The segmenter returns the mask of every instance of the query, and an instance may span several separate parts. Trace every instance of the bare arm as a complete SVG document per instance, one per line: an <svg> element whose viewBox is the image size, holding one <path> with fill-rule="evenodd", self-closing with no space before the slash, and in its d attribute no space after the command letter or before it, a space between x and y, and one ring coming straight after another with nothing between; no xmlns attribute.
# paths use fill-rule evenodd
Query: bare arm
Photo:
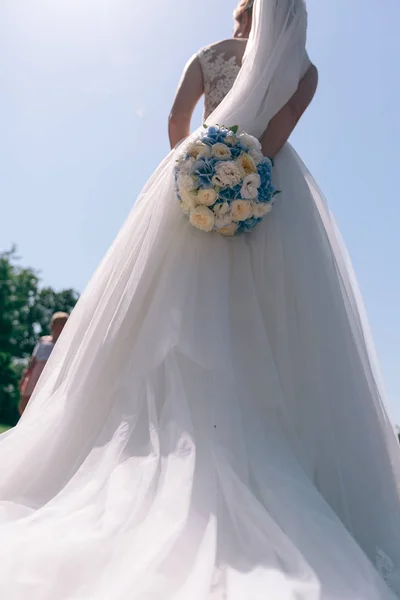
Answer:
<svg viewBox="0 0 400 600"><path fill-rule="evenodd" d="M29 379L25 388L22 392L20 397L19 408L20 415L22 415L25 409L28 404L38 382L45 367L46 361L43 360L35 362L31 373Z"/></svg>
<svg viewBox="0 0 400 600"><path fill-rule="evenodd" d="M32 355L30 358L27 366L23 373L19 382L19 388L27 377L30 376L31 372L32 372L36 362L36 358Z"/></svg>
<svg viewBox="0 0 400 600"><path fill-rule="evenodd" d="M318 79L318 72L315 66L311 65L299 84L298 89L289 101L275 116L270 122L261 139L263 152L265 156L274 157L282 148L287 141L301 117L311 102L317 89Z"/></svg>
<svg viewBox="0 0 400 600"><path fill-rule="evenodd" d="M31 375L34 368L36 364L36 358L33 356L31 356L28 365L23 374L19 383L20 393L20 398L18 406L18 410L21 417L25 410L31 396L24 394L24 388L26 388L27 380Z"/></svg>
<svg viewBox="0 0 400 600"><path fill-rule="evenodd" d="M173 148L183 139L190 135L190 125L193 112L204 91L203 75L199 59L195 55L186 66L183 75L179 84L177 92L169 118L169 136L171 148Z"/></svg>

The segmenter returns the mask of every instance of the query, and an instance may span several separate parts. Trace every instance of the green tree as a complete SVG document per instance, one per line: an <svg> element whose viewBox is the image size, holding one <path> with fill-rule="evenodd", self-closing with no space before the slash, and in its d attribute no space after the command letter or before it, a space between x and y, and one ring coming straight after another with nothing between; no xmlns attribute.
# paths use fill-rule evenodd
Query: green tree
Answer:
<svg viewBox="0 0 400 600"><path fill-rule="evenodd" d="M58 292L49 287L41 288L38 274L34 269L20 266L16 250L14 247L9 251L0 253L0 423L7 425L15 425L18 419L17 407L19 398L18 384L24 368L37 341L40 336L49 333L49 324L52 314L57 311L71 312L78 298L78 294L74 290L69 289Z"/></svg>

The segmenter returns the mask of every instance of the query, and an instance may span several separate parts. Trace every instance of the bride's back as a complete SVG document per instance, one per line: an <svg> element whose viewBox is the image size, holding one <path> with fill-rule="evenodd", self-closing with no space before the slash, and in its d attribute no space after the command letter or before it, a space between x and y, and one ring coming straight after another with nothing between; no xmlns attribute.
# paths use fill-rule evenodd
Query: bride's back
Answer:
<svg viewBox="0 0 400 600"><path fill-rule="evenodd" d="M205 120L210 115L221 102L231 89L240 70L244 53L246 46L246 40L234 39L228 39L221 42L215 43L200 50L197 56L200 63L203 76L205 105L204 116Z"/></svg>
<svg viewBox="0 0 400 600"><path fill-rule="evenodd" d="M183 139L190 135L191 117L198 102L204 94L205 101L204 120L215 110L231 89L241 68L243 57L247 43L247 39L228 39L203 48L190 59L186 66L181 79L169 117L169 134L172 148Z"/></svg>

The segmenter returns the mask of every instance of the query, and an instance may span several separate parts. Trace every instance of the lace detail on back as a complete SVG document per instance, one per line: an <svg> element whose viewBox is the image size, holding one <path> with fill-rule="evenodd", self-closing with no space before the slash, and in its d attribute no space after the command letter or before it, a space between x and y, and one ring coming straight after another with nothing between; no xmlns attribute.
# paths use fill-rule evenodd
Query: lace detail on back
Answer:
<svg viewBox="0 0 400 600"><path fill-rule="evenodd" d="M212 47L206 47L199 52L198 56L202 68L204 80L205 98L205 102L204 119L206 119L217 107L229 92L233 86L241 67L238 63L236 56L232 56L227 59L227 54Z"/></svg>

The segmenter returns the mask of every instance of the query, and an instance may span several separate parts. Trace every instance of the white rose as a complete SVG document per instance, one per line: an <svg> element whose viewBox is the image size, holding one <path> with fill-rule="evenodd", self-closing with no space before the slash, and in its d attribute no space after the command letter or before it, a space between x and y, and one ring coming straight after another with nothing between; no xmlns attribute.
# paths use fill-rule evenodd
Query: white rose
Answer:
<svg viewBox="0 0 400 600"><path fill-rule="evenodd" d="M227 135L225 139L225 143L231 146L236 145L237 141L237 139L235 135L230 134L228 135Z"/></svg>
<svg viewBox="0 0 400 600"><path fill-rule="evenodd" d="M230 207L228 203L227 202L223 202L223 203L216 204L213 208L213 210L216 216L221 216L225 215L230 211Z"/></svg>
<svg viewBox="0 0 400 600"><path fill-rule="evenodd" d="M231 152L227 145L223 143L216 143L212 148L212 156L220 160L228 160L232 158Z"/></svg>
<svg viewBox="0 0 400 600"><path fill-rule="evenodd" d="M207 206L211 206L214 204L218 197L217 193L214 189L210 188L211 189L203 189L199 190L197 197L197 200L199 204Z"/></svg>
<svg viewBox="0 0 400 600"><path fill-rule="evenodd" d="M190 215L190 223L196 228L200 230L208 232L212 231L214 226L215 218L214 213L210 209L205 206L199 206L193 210Z"/></svg>
<svg viewBox="0 0 400 600"><path fill-rule="evenodd" d="M179 192L181 196L181 191L191 191L194 189L195 185L195 179L191 176L187 174L185 174L181 172L178 177L177 183Z"/></svg>
<svg viewBox="0 0 400 600"><path fill-rule="evenodd" d="M237 223L232 222L232 223L228 225L225 227L218 229L218 233L224 236L229 237L233 236L236 234L238 227Z"/></svg>
<svg viewBox="0 0 400 600"><path fill-rule="evenodd" d="M218 229L224 228L232 224L232 218L231 214L226 214L221 216L217 216L215 219L215 227Z"/></svg>
<svg viewBox="0 0 400 600"><path fill-rule="evenodd" d="M180 174L186 175L190 174L194 165L196 161L193 157L190 157L182 162L180 165Z"/></svg>
<svg viewBox="0 0 400 600"><path fill-rule="evenodd" d="M204 157L211 157L212 150L210 146L200 141L196 141L189 145L187 152L191 158L198 159Z"/></svg>
<svg viewBox="0 0 400 600"><path fill-rule="evenodd" d="M231 211L232 217L234 221L244 221L253 216L253 208L251 202L247 200L234 200L231 205Z"/></svg>
<svg viewBox="0 0 400 600"><path fill-rule="evenodd" d="M248 175L244 178L243 183L241 190L241 194L242 198L247 199L253 199L257 198L258 194L258 190L261 184L261 180L259 175L257 173Z"/></svg>
<svg viewBox="0 0 400 600"><path fill-rule="evenodd" d="M235 162L231 161L227 161L216 165L215 174L212 181L214 185L222 187L233 187L239 184L242 180L242 173L240 168Z"/></svg>
<svg viewBox="0 0 400 600"><path fill-rule="evenodd" d="M272 204L270 203L254 203L253 205L253 209L254 217L257 218L262 218L272 210Z"/></svg>
<svg viewBox="0 0 400 600"><path fill-rule="evenodd" d="M259 140L253 136L250 135L244 132L238 136L239 141L250 149L261 150L261 144Z"/></svg>
<svg viewBox="0 0 400 600"><path fill-rule="evenodd" d="M248 153L252 158L257 166L259 164L263 161L264 157L264 156L261 150L255 149L250 149Z"/></svg>
<svg viewBox="0 0 400 600"><path fill-rule="evenodd" d="M195 192L191 192L186 190L183 190L180 194L181 198L181 202L180 205L184 213L188 215L196 208L197 204L197 196Z"/></svg>

